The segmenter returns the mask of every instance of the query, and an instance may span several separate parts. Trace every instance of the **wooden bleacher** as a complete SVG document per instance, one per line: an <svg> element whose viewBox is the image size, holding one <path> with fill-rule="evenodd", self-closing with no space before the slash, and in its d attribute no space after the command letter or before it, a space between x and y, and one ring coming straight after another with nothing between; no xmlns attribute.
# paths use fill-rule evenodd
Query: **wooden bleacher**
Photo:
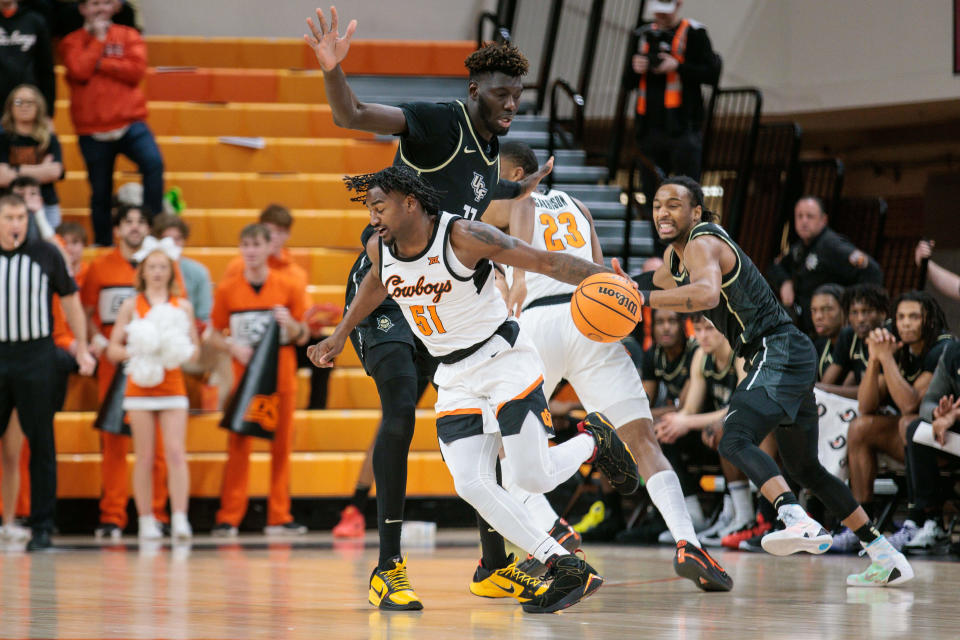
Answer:
<svg viewBox="0 0 960 640"><path fill-rule="evenodd" d="M186 255L207 265L215 282L236 254L237 234L269 202L283 203L294 211L295 223L289 244L295 260L307 270L314 301L343 305L345 277L357 254L360 232L368 218L367 212L350 201L340 179L345 174L376 170L391 163L396 147L393 141L375 141L372 136L334 126L314 56L301 40L152 37L147 38L150 69L143 85L150 102L149 122L164 156L166 188L180 187L187 206L184 216L192 231ZM327 410L304 410L309 394L309 371L299 373L291 488L294 497L334 497L351 495L362 458L379 425L379 402L373 382L365 375L349 342L329 380ZM64 411L55 418L60 498L97 498L101 492L99 438L92 426L96 404L96 382L73 376ZM352 45L346 71L352 74L465 76L462 60L474 49L471 42L356 41ZM453 484L438 451L432 406L436 395L431 388L421 402L409 460L408 494L412 496L454 496ZM192 497L217 497L221 482L228 433L218 427L219 413L191 415L187 432ZM69 114L69 91L58 68L59 96L54 119L62 144L67 175L57 186L65 218L89 226L89 188ZM269 444L257 441L251 459L250 493L254 497L268 494ZM220 136L263 137L264 149L252 149L221 142ZM114 184L139 180L134 165L121 157ZM89 249L89 259L103 249Z"/></svg>

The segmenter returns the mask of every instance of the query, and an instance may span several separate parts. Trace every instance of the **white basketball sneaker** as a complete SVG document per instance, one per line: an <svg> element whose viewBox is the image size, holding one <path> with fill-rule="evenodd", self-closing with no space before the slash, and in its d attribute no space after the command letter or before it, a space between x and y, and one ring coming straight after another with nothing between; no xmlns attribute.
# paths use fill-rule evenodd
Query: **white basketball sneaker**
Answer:
<svg viewBox="0 0 960 640"><path fill-rule="evenodd" d="M831 535L820 523L813 519L797 504L781 507L778 517L786 527L782 530L770 532L762 538L761 545L764 550L773 555L784 556L803 551L814 554L822 554L830 548L833 539Z"/></svg>
<svg viewBox="0 0 960 640"><path fill-rule="evenodd" d="M847 579L847 586L864 587L877 587L898 586L914 578L914 571L904 555L896 550L886 538L881 536L866 546L863 552L869 555L872 561L868 568L862 573L849 575Z"/></svg>

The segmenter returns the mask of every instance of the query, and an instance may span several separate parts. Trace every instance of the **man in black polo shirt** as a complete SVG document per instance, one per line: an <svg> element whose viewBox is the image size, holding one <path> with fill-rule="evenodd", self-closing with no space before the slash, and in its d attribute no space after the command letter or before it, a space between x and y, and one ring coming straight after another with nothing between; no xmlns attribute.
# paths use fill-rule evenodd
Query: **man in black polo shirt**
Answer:
<svg viewBox="0 0 960 640"><path fill-rule="evenodd" d="M53 430L54 406L50 399L52 381L57 377L55 350L53 339L52 294L56 293L60 296L67 321L78 342L76 361L82 374L91 375L96 364L86 347L86 326L75 283L69 274L61 253L54 245L41 240L26 241L28 214L26 205L18 195L0 196L0 432L6 429L13 409L17 409L22 429L30 445L31 507L30 523L32 534L27 550L42 550L50 547L56 500L56 455Z"/></svg>
<svg viewBox="0 0 960 640"><path fill-rule="evenodd" d="M810 303L813 292L823 284L834 283L845 287L863 283L883 284L883 274L876 261L857 248L845 237L828 228L828 217L819 198L811 195L805 195L796 202L794 214L795 230L799 239L790 246L789 251L775 260L769 274L774 290L779 292L780 302L798 318L801 329L809 333L813 327L810 312Z"/></svg>

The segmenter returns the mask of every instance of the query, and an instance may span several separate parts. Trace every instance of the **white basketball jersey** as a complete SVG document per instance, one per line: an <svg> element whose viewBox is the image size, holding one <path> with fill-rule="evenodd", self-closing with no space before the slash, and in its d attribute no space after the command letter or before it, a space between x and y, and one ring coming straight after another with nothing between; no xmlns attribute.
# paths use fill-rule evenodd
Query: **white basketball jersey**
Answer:
<svg viewBox="0 0 960 640"><path fill-rule="evenodd" d="M533 236L529 244L540 249L550 251L563 251L592 263L593 259L590 222L568 194L559 190L554 189L544 194L535 193L531 195L535 202L535 220ZM576 285L559 281L538 273L527 272L526 277L527 294L524 306L542 297L560 294L571 293L576 289Z"/></svg>
<svg viewBox="0 0 960 640"><path fill-rule="evenodd" d="M449 236L453 222L463 218L442 211L433 235L423 253L410 258L397 258L381 240L381 264L380 277L388 293L400 307L414 335L422 341L432 355L439 356L470 347L489 338L508 317L505 302L495 287L492 266L487 260L481 261L476 269L467 268L457 258L449 244Z"/></svg>

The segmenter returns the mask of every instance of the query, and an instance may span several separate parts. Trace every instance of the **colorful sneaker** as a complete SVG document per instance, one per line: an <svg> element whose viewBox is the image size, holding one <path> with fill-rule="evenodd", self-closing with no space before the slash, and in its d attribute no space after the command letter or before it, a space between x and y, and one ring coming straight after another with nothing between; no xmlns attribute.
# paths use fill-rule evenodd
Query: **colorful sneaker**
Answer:
<svg viewBox="0 0 960 640"><path fill-rule="evenodd" d="M603 415L597 412L591 412L577 426L579 431L588 433L593 436L595 444L595 452L591 460L607 479L616 491L624 495L632 494L639 488L640 480L639 472L635 458L626 445L618 436L614 427Z"/></svg>
<svg viewBox="0 0 960 640"><path fill-rule="evenodd" d="M375 567L371 574L369 585L368 601L372 605L385 610L403 611L420 610L424 609L422 603L410 585L406 569L406 560L400 556L396 556L389 561L394 567L386 570Z"/></svg>
<svg viewBox="0 0 960 640"><path fill-rule="evenodd" d="M591 505L587 512L578 522L573 525L573 529L580 534L584 533L597 526L605 519L605 505L602 500L598 500Z"/></svg>
<svg viewBox="0 0 960 640"><path fill-rule="evenodd" d="M772 555L783 556L803 551L814 554L821 554L827 551L832 543L832 535L824 529L821 524L813 519L798 505L795 504L783 509L778 518L786 525L783 530L768 533L761 541L763 549Z"/></svg>
<svg viewBox="0 0 960 640"><path fill-rule="evenodd" d="M333 537L344 538L359 538L364 536L365 530L365 519L363 514L353 505L348 505L342 510L339 523L332 529Z"/></svg>
<svg viewBox="0 0 960 640"><path fill-rule="evenodd" d="M718 548L723 546L722 542L725 537L745 527L751 526L752 522L748 520L742 521L737 521L731 520L726 525L715 530L716 532L711 536L708 531L698 535L699 540L705 547Z"/></svg>
<svg viewBox="0 0 960 640"><path fill-rule="evenodd" d="M238 536L238 528L227 523L218 523L211 529L211 534L213 537L234 538Z"/></svg>
<svg viewBox="0 0 960 640"><path fill-rule="evenodd" d="M549 534L569 552L572 553L579 549L582 541L581 535L570 526L564 518L558 518L549 532ZM531 576L537 578L543 575L547 570L545 565L541 563L533 556L528 554L526 559L517 565L518 570Z"/></svg>
<svg viewBox="0 0 960 640"><path fill-rule="evenodd" d="M530 613L551 613L571 606L594 593L603 583L603 578L587 563L574 554L554 556L547 561L548 577L552 579L549 587L528 602L522 605L524 611Z"/></svg>
<svg viewBox="0 0 960 640"><path fill-rule="evenodd" d="M692 580L702 591L730 591L733 586L733 581L723 568L704 550L685 540L680 540L676 546L676 554L674 560L674 568L677 575Z"/></svg>
<svg viewBox="0 0 960 640"><path fill-rule="evenodd" d="M508 566L491 571L484 567L481 559L470 585L470 592L481 597L493 598L512 597L523 603L528 602L546 592L548 587L544 582L518 570L516 557L512 554L508 558Z"/></svg>
<svg viewBox="0 0 960 640"><path fill-rule="evenodd" d="M758 513L757 519L740 528L733 532L728 534L721 539L721 546L731 549L739 549L740 543L756 536L761 536L772 529L772 524L766 521L762 515Z"/></svg>
<svg viewBox="0 0 960 640"><path fill-rule="evenodd" d="M292 521L279 525L269 525L264 528L264 534L268 536L298 536L306 534L309 530L306 526L294 521Z"/></svg>
<svg viewBox="0 0 960 640"><path fill-rule="evenodd" d="M833 536L833 542L829 550L832 553L836 553L847 554L862 551L862 546L858 538L854 532L848 528L845 527Z"/></svg>
<svg viewBox="0 0 960 640"><path fill-rule="evenodd" d="M901 527L888 538L891 545L898 551L903 552L905 546L912 542L912 541L921 530L913 520L908 519L903 522Z"/></svg>
<svg viewBox="0 0 960 640"><path fill-rule="evenodd" d="M919 529L915 536L903 547L902 551L914 555L939 555L947 552L950 544L950 535L942 528L938 522L932 519L927 519L923 527Z"/></svg>
<svg viewBox="0 0 960 640"><path fill-rule="evenodd" d="M861 554L868 553L873 561L863 573L848 575L847 580L847 586L874 587L897 586L914 578L914 571L904 555L896 550L885 537L881 536L867 546Z"/></svg>

